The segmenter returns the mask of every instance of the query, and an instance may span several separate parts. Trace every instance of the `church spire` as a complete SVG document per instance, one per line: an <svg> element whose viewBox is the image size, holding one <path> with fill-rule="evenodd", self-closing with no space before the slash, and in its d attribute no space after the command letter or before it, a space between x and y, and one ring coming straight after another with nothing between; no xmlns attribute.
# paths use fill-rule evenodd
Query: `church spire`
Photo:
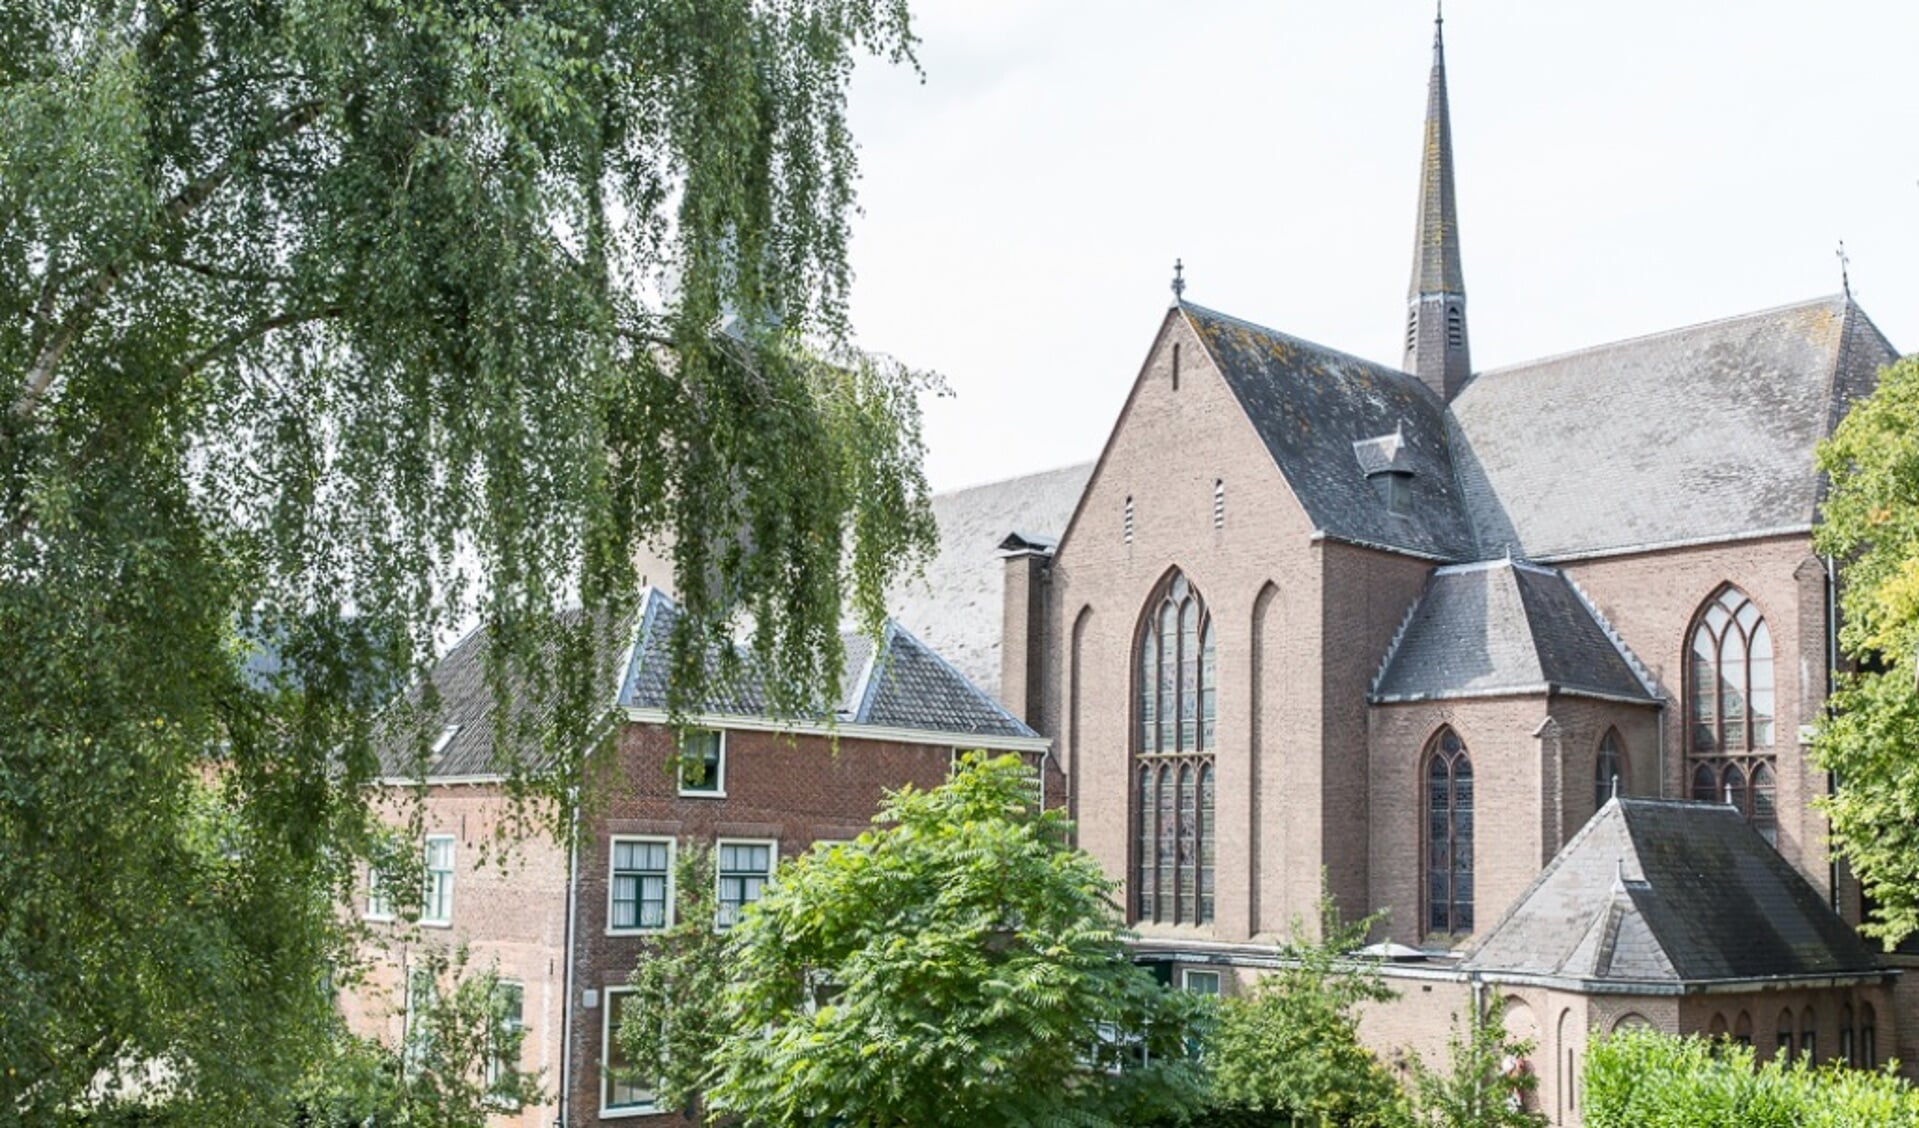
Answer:
<svg viewBox="0 0 1919 1128"><path fill-rule="evenodd" d="M1466 323L1465 292L1459 242L1448 101L1443 50L1443 12L1436 15L1423 151L1420 196L1410 287L1404 368L1418 377L1444 398L1450 399L1464 383L1471 372Z"/></svg>

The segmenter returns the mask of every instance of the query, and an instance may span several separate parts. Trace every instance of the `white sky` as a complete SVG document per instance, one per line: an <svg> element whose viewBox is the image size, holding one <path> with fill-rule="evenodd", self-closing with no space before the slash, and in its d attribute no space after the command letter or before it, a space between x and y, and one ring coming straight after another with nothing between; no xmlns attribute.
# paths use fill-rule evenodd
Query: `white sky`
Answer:
<svg viewBox="0 0 1919 1128"><path fill-rule="evenodd" d="M862 344L946 375L955 397L926 404L931 484L947 489L1092 459L1105 439L1168 301L1173 258L1185 259L1189 300L1346 351L1398 364L1431 40L1431 6L1421 0L1247 0L1182 4L1139 0L916 0L925 84L909 71L863 66L852 91L853 128L862 145L864 215L855 223L853 317ZM1837 241L1845 239L1856 298L1899 349L1919 351L1919 87L1911 77L1919 14L1913 0L1607 0L1456 0L1447 9L1447 57L1463 253L1476 369L1838 292Z"/></svg>

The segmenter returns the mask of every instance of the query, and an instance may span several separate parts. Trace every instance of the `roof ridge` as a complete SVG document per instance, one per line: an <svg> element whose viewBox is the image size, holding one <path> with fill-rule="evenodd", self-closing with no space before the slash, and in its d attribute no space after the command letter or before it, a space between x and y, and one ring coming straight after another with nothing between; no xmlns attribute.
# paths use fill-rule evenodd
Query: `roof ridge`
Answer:
<svg viewBox="0 0 1919 1128"><path fill-rule="evenodd" d="M869 640L868 652L855 683L854 692L847 697L853 704L849 723L864 724L870 713L872 700L877 690L878 680L875 676L879 669L883 653L889 652L889 646L893 621L890 616L883 621L880 636L877 640Z"/></svg>
<svg viewBox="0 0 1919 1128"><path fill-rule="evenodd" d="M930 657L943 669L965 687L967 691L1006 721L1034 736L1041 735L1024 721L1010 712L1003 704L976 685L938 651L921 640L902 624L888 618L889 640L902 640Z"/></svg>
<svg viewBox="0 0 1919 1128"><path fill-rule="evenodd" d="M1368 691L1368 699L1377 700L1387 671L1391 666L1420 608L1431 593L1435 576L1440 572L1439 567L1429 570L1426 582L1419 595L1412 601L1393 636L1375 673Z"/></svg>
<svg viewBox="0 0 1919 1128"><path fill-rule="evenodd" d="M1584 841L1595 834L1600 827L1612 819L1617 819L1624 829L1628 844L1636 848L1623 815L1623 808L1615 808L1616 800L1611 800L1584 823L1511 903L1497 921L1472 945L1464 960L1470 962L1518 913L1531 898L1564 864Z"/></svg>
<svg viewBox="0 0 1919 1128"><path fill-rule="evenodd" d="M1675 336L1704 328L1732 324L1830 304L1844 300L1842 295L1834 294L1746 312L1719 317L1588 345L1475 372L1472 377L1473 384L1483 377L1501 375L1575 357L1617 348L1621 346Z"/></svg>
<svg viewBox="0 0 1919 1128"><path fill-rule="evenodd" d="M931 496L936 499L950 497L1062 473L1092 467L1096 460L1081 460L1041 470L982 481L949 489L936 491Z"/></svg>
<svg viewBox="0 0 1919 1128"><path fill-rule="evenodd" d="M1650 697L1660 701L1665 700L1650 671L1635 655L1619 633L1575 579L1562 570L1555 569L1613 646Z"/></svg>
<svg viewBox="0 0 1919 1128"><path fill-rule="evenodd" d="M1367 358L1243 318L1188 301L1183 300L1177 304L1182 312L1195 313L1240 325L1252 330L1285 340L1328 355L1367 366L1418 387L1437 400L1437 395L1415 376L1395 366ZM1202 336L1201 342L1203 347L1207 344Z"/></svg>

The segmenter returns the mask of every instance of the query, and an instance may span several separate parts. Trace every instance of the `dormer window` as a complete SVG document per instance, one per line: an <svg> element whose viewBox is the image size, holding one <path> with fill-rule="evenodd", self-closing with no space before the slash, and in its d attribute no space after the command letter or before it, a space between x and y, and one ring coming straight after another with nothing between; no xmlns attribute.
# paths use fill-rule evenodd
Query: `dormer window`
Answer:
<svg viewBox="0 0 1919 1128"><path fill-rule="evenodd" d="M1412 506L1412 487L1413 475L1408 471L1389 470L1371 474L1370 479L1376 491L1390 513L1396 516L1409 516Z"/></svg>
<svg viewBox="0 0 1919 1128"><path fill-rule="evenodd" d="M1353 447L1358 469L1372 486L1389 513L1398 516L1409 516L1412 506L1413 457L1402 423L1391 433L1353 442Z"/></svg>

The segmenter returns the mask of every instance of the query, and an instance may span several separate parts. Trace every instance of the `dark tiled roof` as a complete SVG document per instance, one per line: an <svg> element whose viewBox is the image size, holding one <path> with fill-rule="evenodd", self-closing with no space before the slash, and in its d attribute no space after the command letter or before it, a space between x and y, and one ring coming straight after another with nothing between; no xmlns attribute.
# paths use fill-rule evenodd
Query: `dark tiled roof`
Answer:
<svg viewBox="0 0 1919 1128"><path fill-rule="evenodd" d="M1030 541L1053 540L1064 531L1093 469L1089 463L936 495L931 502L940 532L939 545L922 578L901 582L887 596L893 616L941 654L972 683L994 697L1000 688L1004 566L998 554L1001 543L1014 531Z"/></svg>
<svg viewBox="0 0 1919 1128"><path fill-rule="evenodd" d="M427 678L441 700L437 717L417 711L423 696L419 686L407 694L404 707L390 714L383 739L382 770L388 777L417 777L418 741L400 730L414 723L438 724L439 732L425 734L431 751L426 766L428 776L446 778L496 774L500 770L495 761L498 724L494 694L486 679L490 637L484 629L474 629L434 666ZM553 717L559 692L550 686L525 685L514 695L513 702L523 722L536 730L546 727ZM620 667L618 655L631 635L631 619L621 619L600 636L606 646L600 658L608 673L608 685ZM560 629L576 629L582 618L577 610L560 617Z"/></svg>
<svg viewBox="0 0 1919 1128"><path fill-rule="evenodd" d="M1563 575L1555 570L1505 560L1436 569L1385 662L1375 686L1374 701L1387 702L1551 689L1652 702L1655 698L1611 633Z"/></svg>
<svg viewBox="0 0 1919 1128"><path fill-rule="evenodd" d="M1610 802L1574 837L1464 962L1465 967L1482 972L1536 975L1585 982L1626 982L1678 988L1708 982L1875 974L1883 965L1813 887L1730 806L1679 801L1623 798Z"/></svg>
<svg viewBox="0 0 1919 1128"><path fill-rule="evenodd" d="M1479 374L1454 398L1455 450L1466 505L1485 553L1512 550L1535 560L1810 527L1821 487L1813 451L1852 399L1871 392L1878 368L1897 354L1859 309L1844 298L1829 298L1728 319Z"/></svg>
<svg viewBox="0 0 1919 1128"><path fill-rule="evenodd" d="M1453 169L1453 156L1442 38L1436 25L1422 158L1421 193L1409 294L1412 298L1424 293L1464 293Z"/></svg>
<svg viewBox="0 0 1919 1128"><path fill-rule="evenodd" d="M1458 496L1442 405L1433 393L1408 374L1190 304L1181 307L1315 527L1331 537L1446 560L1468 560L1477 554ZM1397 433L1404 442L1395 462L1412 473L1412 503L1407 516L1393 515L1363 469L1354 444Z"/></svg>
<svg viewBox="0 0 1919 1128"><path fill-rule="evenodd" d="M845 696L833 710L836 723L990 739L1033 740L1038 736L898 623L887 621L879 645L856 631L842 634L846 660L842 683ZM665 709L667 705L668 646L672 627L680 612L674 601L656 589L647 589L633 654L620 695L620 703L628 708ZM751 675L741 678L722 699L708 703L696 711L711 717L764 717L766 698Z"/></svg>

